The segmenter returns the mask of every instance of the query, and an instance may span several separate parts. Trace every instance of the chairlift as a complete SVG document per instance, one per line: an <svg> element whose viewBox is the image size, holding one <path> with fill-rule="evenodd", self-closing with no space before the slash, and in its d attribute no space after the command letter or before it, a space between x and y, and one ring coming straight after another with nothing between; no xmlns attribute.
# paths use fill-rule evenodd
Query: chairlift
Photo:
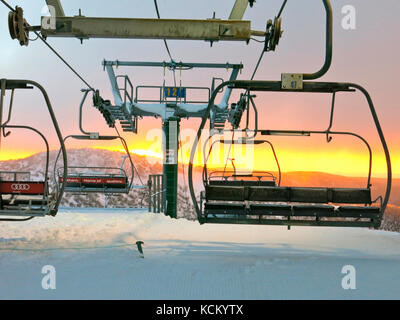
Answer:
<svg viewBox="0 0 400 320"><path fill-rule="evenodd" d="M107 167L86 167L70 166L68 169L68 175L66 181L66 192L70 192L78 194L82 193L86 194L87 193L128 193L130 189L130 185L126 171L119 168ZM62 176L57 171L58 180L61 185L64 181ZM97 170L103 170L101 171L95 171Z"/></svg>
<svg viewBox="0 0 400 320"><path fill-rule="evenodd" d="M217 139L211 145L207 154L204 158L203 175L203 183L206 188L211 186L273 186L280 185L281 181L281 171L280 166L274 146L270 141L266 140L245 139L241 140ZM226 160L231 160L232 164L233 170L226 170L226 165L224 170L215 170L208 173L207 163L214 147L217 143L226 145L227 143L231 147L232 145L253 146L265 144L269 145L273 154L276 165L278 175L276 178L275 174L269 171L260 171L242 172L237 170L234 164L235 159L231 158ZM207 145L206 142L204 145L204 152ZM213 136L210 136L209 140ZM206 155L205 151L203 154Z"/></svg>
<svg viewBox="0 0 400 320"><path fill-rule="evenodd" d="M61 149L57 156L54 167L54 178L57 189L61 186L65 186L65 192L77 194L100 193L109 195L116 194L129 193L133 185L134 173L135 168L125 139L119 135L113 136L103 136L96 132L89 132L84 130L82 124L82 112L83 106L89 92L89 90L82 90L84 93L79 109L79 127L82 134L76 135L70 135L64 138L64 143L69 139L89 141L103 141L120 140L124 149L126 154L120 167L107 167L85 166L72 166L68 167L68 173L66 179L62 174L62 169L57 167ZM130 180L127 173L123 168L126 158L129 159L131 169Z"/></svg>
<svg viewBox="0 0 400 320"><path fill-rule="evenodd" d="M0 221L26 221L38 217L49 215L55 216L62 198L64 187L58 188L50 192L48 175L49 167L49 145L47 140L43 134L38 130L32 127L23 125L10 125L12 112L14 93L16 89L31 89L36 86L41 92L45 100L61 147L59 152L63 155L64 165L60 170L60 175L65 179L67 172L67 157L64 142L48 96L44 88L37 83L29 80L15 80L1 79L0 119L1 127L0 137L7 138L13 131L26 130L38 135L43 141L46 147L46 158L43 178L39 180L31 179L31 172L3 171L0 172L0 216L11 217L17 218L1 218ZM8 112L8 119L3 123L1 120L3 113L4 97L7 90L11 90L10 106Z"/></svg>
<svg viewBox="0 0 400 320"><path fill-rule="evenodd" d="M209 148L208 153L204 153L207 143L204 144L204 152L203 181L205 191L201 192L200 199L200 207L203 208L206 215L216 216L220 214L229 215L232 211L245 213L245 204L236 202L238 199L230 187L245 189L251 187L271 187L280 186L281 180L281 171L279 162L273 144L267 140L244 139L232 140L220 138L214 141ZM276 165L277 175L273 172L269 171L240 171L236 169L233 158L227 158L224 169L220 170L209 171L207 167L208 162L213 149L216 144L225 145L229 145L229 154L233 145L238 145L247 147L265 144L269 145L272 151ZM233 170L227 170L227 161L231 159ZM209 140L214 136L211 136L207 139Z"/></svg>
<svg viewBox="0 0 400 320"><path fill-rule="evenodd" d="M388 149L371 98L365 89L355 84L347 83L305 82L303 89L297 92L310 92L329 93L333 95L330 120L328 129L319 131L305 130L267 130L259 129L256 122L256 129L248 129L248 118L246 124L246 129L238 129L242 116L254 101L246 104L244 108L231 124L233 128L224 130L224 132L239 132L247 135L238 141L230 141L230 143L241 143L255 139L260 136L308 137L312 135L325 135L328 144L334 135L338 135L356 138L364 144L369 154L369 165L365 188L298 187L277 185L273 184L274 179L269 180L270 185L261 183L262 179L247 181L241 179L237 181L237 174L225 176L225 174L207 173L207 164L208 156L205 157L203 175L204 189L201 193L200 206L197 201L193 186L193 159L203 130L218 91L223 87L246 90L241 99L251 97L251 92L257 91L274 92L285 91L280 81L227 81L216 88L211 98L208 109L205 113L193 146L189 166L189 186L191 195L200 223L257 224L272 225L301 226L371 227L379 228L388 202L391 186L391 167ZM356 90L362 92L366 98L385 153L388 171L386 193L375 200L371 199L372 150L367 141L359 135L352 132L340 132L331 130L333 122L335 96L337 92L352 92ZM253 132L253 137L249 140L248 132ZM234 106L233 110L239 110Z"/></svg>

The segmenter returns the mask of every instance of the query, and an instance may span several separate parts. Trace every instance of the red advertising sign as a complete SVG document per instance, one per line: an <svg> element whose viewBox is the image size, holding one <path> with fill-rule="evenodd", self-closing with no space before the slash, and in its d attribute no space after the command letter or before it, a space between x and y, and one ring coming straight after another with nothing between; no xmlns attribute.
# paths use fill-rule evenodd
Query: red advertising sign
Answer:
<svg viewBox="0 0 400 320"><path fill-rule="evenodd" d="M125 184L126 182L127 181L123 178L112 178L108 179L105 179L105 183L108 184Z"/></svg>
<svg viewBox="0 0 400 320"><path fill-rule="evenodd" d="M102 184L104 180L105 179L97 178L82 178L82 183L98 184Z"/></svg>
<svg viewBox="0 0 400 320"><path fill-rule="evenodd" d="M81 182L81 178L77 178L67 177L67 183L79 183ZM61 184L63 181L63 177L60 177L59 180Z"/></svg>
<svg viewBox="0 0 400 320"><path fill-rule="evenodd" d="M45 186L44 182L34 182L22 181L6 182L2 181L4 182L0 182L0 192L6 194L17 194L36 195L40 195L44 194Z"/></svg>
<svg viewBox="0 0 400 320"><path fill-rule="evenodd" d="M126 184L126 178L106 178L86 177L68 177L67 180L67 184L75 184L73 183L84 184ZM64 178L60 177L59 178L60 183L62 183Z"/></svg>

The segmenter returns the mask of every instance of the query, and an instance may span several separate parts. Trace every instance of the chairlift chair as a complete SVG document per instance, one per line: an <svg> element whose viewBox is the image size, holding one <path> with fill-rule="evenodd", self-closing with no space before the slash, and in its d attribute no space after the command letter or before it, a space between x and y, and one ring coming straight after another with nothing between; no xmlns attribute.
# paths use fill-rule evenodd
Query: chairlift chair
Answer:
<svg viewBox="0 0 400 320"><path fill-rule="evenodd" d="M211 145L207 154L204 152L203 183L205 187L216 186L279 186L281 182L281 169L275 149L272 143L267 140L260 140L248 139L240 140L216 139ZM243 172L237 171L234 165L234 159L231 159L233 168L233 171L226 170L226 166L223 170L218 170L208 173L207 163L214 147L217 143L221 144L249 146L250 145L252 146L265 144L269 145L273 154L277 169L278 177L277 177L272 173L268 171L261 171ZM204 151L207 145L207 141L204 145ZM208 140L212 139L211 135Z"/></svg>
<svg viewBox="0 0 400 320"><path fill-rule="evenodd" d="M49 145L47 140L43 134L36 129L29 126L13 125L8 124L11 120L14 93L16 89L30 89L36 87L40 90L44 97L61 147L59 153L63 155L64 165L60 170L60 175L66 178L67 158L64 142L60 130L47 94L43 87L35 82L27 80L13 80L1 79L0 119L1 127L0 140L2 135L5 139L15 130L27 130L36 134L42 139L46 147L46 156L44 173L44 177L39 180L32 180L30 172L4 171L0 171L0 216L8 218L1 218L0 221L26 221L34 218L49 215L56 216L64 190L64 186L50 192L49 187L48 171L49 167ZM6 90L11 90L10 106L8 112L8 119L3 123L1 119L3 112L4 98Z"/></svg>
<svg viewBox="0 0 400 320"><path fill-rule="evenodd" d="M387 147L371 98L365 89L355 84L343 83L304 82L304 89L291 91L299 92L333 93L330 123L328 129L319 131L264 130L256 128L252 130L247 129L235 131L247 134L242 140L251 140L246 136L250 130L255 136L299 136L306 137L317 134L324 135L329 143L334 135L340 135L357 138L366 145L369 155L369 166L366 184L365 188L344 188L298 187L275 185L267 185L259 182L235 181L235 176L230 175L228 180L223 174L221 179L215 179L215 173L207 174L207 164L208 156L205 157L203 174L204 190L201 194L200 205L197 201L193 186L193 161L197 146L211 109L218 90L225 86L235 89L245 89L247 95L254 91L278 92L283 91L280 81L228 81L216 88L209 103L209 107L204 116L192 149L191 158L189 165L189 187L192 198L200 223L258 224L271 225L302 226L370 227L378 228L381 224L390 193L391 183L391 168L390 159ZM334 108L335 96L336 92L352 92L358 89L365 95L385 153L388 171L386 193L374 201L371 197L372 151L367 141L359 135L351 132L337 132L331 130ZM225 129L230 132L234 131Z"/></svg>
<svg viewBox="0 0 400 320"><path fill-rule="evenodd" d="M266 140L245 139L241 140L232 140L220 138L213 141L208 151L208 153L204 152L207 145L207 143L204 144L204 149L203 184L205 189L200 196L200 207L204 209L205 216L209 215L215 217L219 215L226 215L231 218L237 213L246 214L246 204L237 197L236 191L241 190L245 191L252 187L271 187L280 186L281 180L281 171L278 159L274 146L270 141ZM234 159L232 161L233 170L226 170L226 164L223 170L216 170L209 172L207 165L211 154L216 144L233 146L231 145L252 146L265 144L269 145L272 151L276 165L277 175L269 171L238 171L234 165ZM211 136L206 140L210 140L213 136Z"/></svg>
<svg viewBox="0 0 400 320"><path fill-rule="evenodd" d="M88 94L89 90L82 90L84 93L79 109L79 128L82 134L76 135L70 135L64 138L64 143L69 139L89 141L103 141L120 140L126 153L120 167L73 166L68 167L68 174L66 178L62 175L62 168L57 168L57 165L61 150L57 155L54 167L54 178L57 189L64 185L66 193L82 194L93 193L114 194L129 193L133 185L134 173L134 165L130 155L127 143L119 134L115 136L103 136L96 132L88 132L83 129L82 120L82 112L83 106ZM123 168L126 159L128 157L131 169L131 178L129 179L128 175Z"/></svg>
<svg viewBox="0 0 400 320"><path fill-rule="evenodd" d="M125 171L114 167L88 167L70 166L68 169L68 175L66 181L66 186L65 191L78 194L83 193L104 193L106 194L129 193L131 184ZM59 185L63 183L63 178L60 170L57 173Z"/></svg>

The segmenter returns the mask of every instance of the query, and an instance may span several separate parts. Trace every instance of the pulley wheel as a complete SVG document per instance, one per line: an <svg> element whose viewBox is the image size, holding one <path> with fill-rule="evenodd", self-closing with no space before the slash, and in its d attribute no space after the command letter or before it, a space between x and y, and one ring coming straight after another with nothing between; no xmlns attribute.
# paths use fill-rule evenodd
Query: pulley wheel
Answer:
<svg viewBox="0 0 400 320"><path fill-rule="evenodd" d="M17 30L16 13L14 12L10 12L8 16L8 21L9 31L10 35L13 40L17 38Z"/></svg>
<svg viewBox="0 0 400 320"><path fill-rule="evenodd" d="M16 11L14 12L10 12L8 18L8 20L9 32L12 39L17 39L19 42L21 46L27 46L29 43L29 33L28 29L29 25L23 17L23 9L19 7L16 7Z"/></svg>
<svg viewBox="0 0 400 320"><path fill-rule="evenodd" d="M282 32L281 28L282 24L282 19L280 18L276 19L275 20L271 31L272 33L270 41L270 50L274 51L276 47L279 43L280 37L281 39Z"/></svg>

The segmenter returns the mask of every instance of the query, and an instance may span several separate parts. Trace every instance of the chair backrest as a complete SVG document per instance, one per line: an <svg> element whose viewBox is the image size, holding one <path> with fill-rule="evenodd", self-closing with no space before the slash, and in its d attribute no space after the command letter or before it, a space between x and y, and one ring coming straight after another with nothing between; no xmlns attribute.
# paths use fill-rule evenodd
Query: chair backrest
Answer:
<svg viewBox="0 0 400 320"><path fill-rule="evenodd" d="M249 201L272 202L289 202L312 203L334 203L357 204L371 204L371 189L343 188L318 188L280 187L258 186L224 186L208 185L206 188L206 200L233 201Z"/></svg>
<svg viewBox="0 0 400 320"><path fill-rule="evenodd" d="M250 181L252 180L210 180L209 183L210 186L261 186L276 186L276 184L274 180L256 181L257 180Z"/></svg>

